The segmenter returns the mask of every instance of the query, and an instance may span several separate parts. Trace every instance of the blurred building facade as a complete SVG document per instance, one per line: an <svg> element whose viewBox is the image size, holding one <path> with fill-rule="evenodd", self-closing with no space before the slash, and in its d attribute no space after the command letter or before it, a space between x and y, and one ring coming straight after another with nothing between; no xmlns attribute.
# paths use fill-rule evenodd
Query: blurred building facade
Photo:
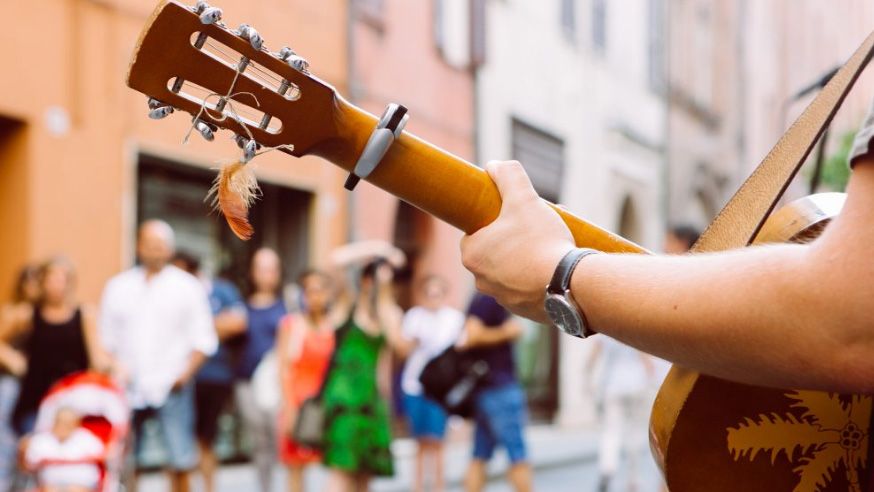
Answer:
<svg viewBox="0 0 874 492"><path fill-rule="evenodd" d="M17 21L1 35L0 51L9 62L0 86L0 219L8 231L0 245L0 300L8 298L14 273L22 264L58 253L66 254L80 267L80 296L96 302L106 278L134 263L135 225L147 218L165 218L176 230L178 247L202 255L208 268L245 284L249 254L258 246L274 246L286 261L285 271L288 281L305 266L324 264L331 249L350 239L398 239L414 254L414 269L442 273L453 282L459 303L470 283L458 260L457 232L403 207L380 191L362 189L352 200L342 187L344 173L317 158L292 159L275 151L254 161L264 194L250 214L257 233L249 243L237 240L203 200L219 163L234 160L240 153L226 131L218 133L215 142L207 143L195 134L187 145L181 145L190 120L178 113L158 122L147 119L146 97L125 87L125 75L136 40L154 5L130 0L48 0L11 4L7 13ZM257 2L219 1L229 26L248 23L256 27L272 50L288 44L310 61L312 71L346 95L354 84L359 103L378 114L387 101L404 102L412 108L411 130L466 157L472 154L472 76L467 69L450 66L434 46L432 11L406 2L328 0L324 2L262 0Z"/></svg>
<svg viewBox="0 0 874 492"><path fill-rule="evenodd" d="M478 151L481 159L519 159L527 169L539 194L565 206L578 215L649 247L657 247L663 233L662 190L665 126L663 34L664 23L662 2L641 0L529 1L506 2L495 0L486 2L483 59L477 74ZM521 343L520 368L534 416L567 424L589 422L593 417L592 397L585 392L585 364L591 345L551 330L533 328Z"/></svg>
<svg viewBox="0 0 874 492"><path fill-rule="evenodd" d="M351 0L349 99L374 114L381 114L389 103L400 103L408 108L409 120L406 130L465 159L474 160L473 78L468 37L472 27L466 0L434 0L426 2L412 2L405 0ZM352 237L359 239L382 239L393 242L407 253L410 265L399 277L401 305L407 307L416 302L414 285L422 276L437 273L449 279L451 303L462 308L470 293L471 278L461 264L459 244L461 232L363 181L352 194Z"/></svg>
<svg viewBox="0 0 874 492"><path fill-rule="evenodd" d="M707 0L680 0L669 2L668 141L668 218L673 223L688 223L701 227L709 222L817 92L800 93L847 59L874 27L874 4L860 0L824 3L813 0L760 2L745 0L714 2ZM847 134L855 131L874 96L874 78L868 69L848 98L832 125L826 155L837 151ZM789 190L790 198L810 193L808 184L815 150L800 176Z"/></svg>
<svg viewBox="0 0 874 492"><path fill-rule="evenodd" d="M331 246L345 241L347 213L341 173L315 159L294 160L275 152L257 160L257 171L264 187L264 197L251 214L257 234L249 244L236 240L203 200L219 162L235 159L240 154L226 132L220 132L212 144L195 135L186 146L180 145L190 121L179 113L158 122L147 119L146 97L125 87L124 79L133 48L154 3L129 1L46 0L9 4L7 13L18 20L1 35L0 53L9 61L7 75L0 78L0 113L3 117L0 163L0 220L10 228L0 248L0 297L6 299L12 274L21 264L57 253L67 254L79 266L80 297L95 302L107 277L133 264L136 225L145 218L165 218L176 228L178 247L200 254L213 269L227 269L230 276L241 281L250 252L259 245L274 246L287 260L286 273L292 274L310 261L323 261ZM271 48L288 44L311 59L314 71L343 91L347 82L346 2L267 1L249 2L230 0L222 2L228 24L249 23L257 27Z"/></svg>

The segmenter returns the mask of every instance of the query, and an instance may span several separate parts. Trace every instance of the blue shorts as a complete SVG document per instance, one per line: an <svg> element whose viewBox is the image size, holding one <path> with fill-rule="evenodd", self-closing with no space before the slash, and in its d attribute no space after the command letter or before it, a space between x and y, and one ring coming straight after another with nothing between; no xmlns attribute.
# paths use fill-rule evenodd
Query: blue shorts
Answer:
<svg viewBox="0 0 874 492"><path fill-rule="evenodd" d="M412 436L418 439L427 438L438 440L442 440L445 435L447 416L444 410L435 402L421 395L412 395L404 393L403 400L404 409L408 417Z"/></svg>
<svg viewBox="0 0 874 492"><path fill-rule="evenodd" d="M133 430L135 438L135 456L140 463L143 439L141 439L143 425L149 418L154 418L158 424L166 457L166 467L174 471L188 471L195 468L199 459L195 438L194 386L191 382L180 390L171 392L162 406L155 408L136 409L133 416Z"/></svg>
<svg viewBox="0 0 874 492"><path fill-rule="evenodd" d="M527 411L525 395L518 383L513 382L494 388L490 388L480 391L475 400L475 418L476 426L474 440L473 458L487 462L493 456L495 448L499 445L505 448L511 463L524 462L527 458L527 453L524 436L524 428L527 421Z"/></svg>

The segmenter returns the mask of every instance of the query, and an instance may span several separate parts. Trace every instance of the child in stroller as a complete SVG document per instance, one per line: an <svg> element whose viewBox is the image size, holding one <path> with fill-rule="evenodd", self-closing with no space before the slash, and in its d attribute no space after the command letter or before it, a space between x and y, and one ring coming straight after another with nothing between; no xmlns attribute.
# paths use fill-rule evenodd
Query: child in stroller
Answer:
<svg viewBox="0 0 874 492"><path fill-rule="evenodd" d="M40 405L34 433L22 442L23 461L26 468L35 474L39 492L109 492L117 490L124 457L124 446L128 430L129 411L122 390L116 386L108 376L86 372L71 375L61 380L52 387Z"/></svg>

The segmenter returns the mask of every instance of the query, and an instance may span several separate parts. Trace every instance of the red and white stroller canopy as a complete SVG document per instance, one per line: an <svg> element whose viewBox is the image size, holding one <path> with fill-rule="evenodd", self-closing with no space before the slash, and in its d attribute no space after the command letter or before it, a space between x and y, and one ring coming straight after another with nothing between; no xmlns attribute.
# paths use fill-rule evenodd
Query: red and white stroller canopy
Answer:
<svg viewBox="0 0 874 492"><path fill-rule="evenodd" d="M40 405L35 426L37 432L51 430L57 412L61 409L68 408L84 416L102 416L117 432L128 427L130 416L130 410L123 390L113 382L109 376L91 372L82 372L69 375L54 384L44 398Z"/></svg>

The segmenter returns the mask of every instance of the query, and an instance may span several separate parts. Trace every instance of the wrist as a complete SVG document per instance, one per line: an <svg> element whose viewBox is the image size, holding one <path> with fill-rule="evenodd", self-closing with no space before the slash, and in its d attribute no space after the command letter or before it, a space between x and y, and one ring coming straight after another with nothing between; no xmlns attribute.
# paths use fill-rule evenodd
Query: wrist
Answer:
<svg viewBox="0 0 874 492"><path fill-rule="evenodd" d="M581 338L585 338L595 333L590 327L584 310L575 296L572 287L572 280L579 264L588 257L595 256L599 251L588 248L574 248L565 254L558 263L546 289L544 304L544 309L553 326L570 335Z"/></svg>

